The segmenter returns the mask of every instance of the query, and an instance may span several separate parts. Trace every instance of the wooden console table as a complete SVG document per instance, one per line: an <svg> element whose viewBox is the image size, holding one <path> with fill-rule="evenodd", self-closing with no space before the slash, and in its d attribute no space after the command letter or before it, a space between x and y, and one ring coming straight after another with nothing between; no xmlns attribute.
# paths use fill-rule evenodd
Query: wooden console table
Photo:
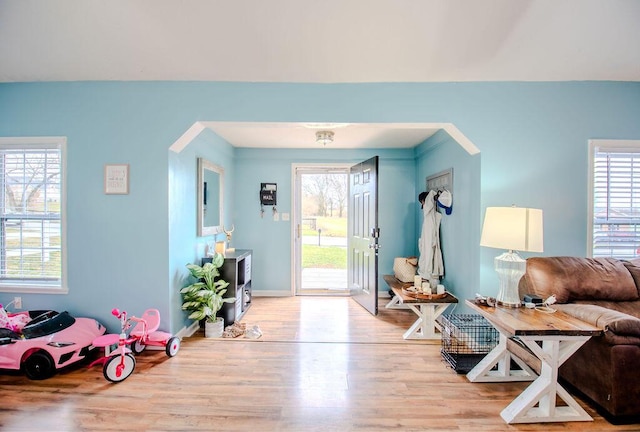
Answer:
<svg viewBox="0 0 640 432"><path fill-rule="evenodd" d="M396 309L405 307L412 310L418 317L414 324L404 333L403 339L438 339L442 336L435 330L439 330L439 324L435 321L446 309L450 305L458 302L458 299L450 293L446 293L446 297L435 299L421 299L412 297L407 295L402 292L403 284L392 275L384 275L383 278L395 294L387 306L387 308Z"/></svg>
<svg viewBox="0 0 640 432"><path fill-rule="evenodd" d="M508 423L564 422L569 421L589 421L593 420L586 412L557 381L559 366L593 336L602 335L602 331L596 327L561 312L547 313L533 309L493 307L478 305L473 301L467 299L466 304L487 319L500 333L499 344L467 374L467 378L473 382L534 381L501 412L501 417ZM515 336L523 342L535 356L541 360L541 372L539 377L520 359L507 350L507 339ZM510 366L512 359L523 369L511 371ZM565 402L567 406L557 406L556 395ZM493 370L496 365L498 370Z"/></svg>

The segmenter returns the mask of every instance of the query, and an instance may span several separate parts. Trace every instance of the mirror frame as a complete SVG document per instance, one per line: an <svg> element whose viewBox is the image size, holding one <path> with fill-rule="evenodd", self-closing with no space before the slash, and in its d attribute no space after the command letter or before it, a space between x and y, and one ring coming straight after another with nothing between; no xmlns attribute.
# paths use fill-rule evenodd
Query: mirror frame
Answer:
<svg viewBox="0 0 640 432"><path fill-rule="evenodd" d="M198 236L205 236L214 235L222 232L223 218L224 190L224 169L220 166L213 163L203 158L198 158L197 193L197 226ZM205 170L217 173L220 177L218 196L219 212L219 225L209 226L204 226L204 197L205 189L204 184Z"/></svg>

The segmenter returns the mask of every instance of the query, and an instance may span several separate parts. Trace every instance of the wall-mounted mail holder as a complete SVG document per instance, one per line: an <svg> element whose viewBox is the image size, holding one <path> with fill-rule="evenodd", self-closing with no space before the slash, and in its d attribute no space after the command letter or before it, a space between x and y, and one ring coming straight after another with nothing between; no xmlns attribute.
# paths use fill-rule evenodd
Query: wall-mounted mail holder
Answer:
<svg viewBox="0 0 640 432"><path fill-rule="evenodd" d="M264 206L273 206L272 211L274 216L274 220L278 220L276 218L278 213L276 208L277 198L277 183L261 183L260 192L260 203L261 207L260 211L261 219L264 215Z"/></svg>
<svg viewBox="0 0 640 432"><path fill-rule="evenodd" d="M277 183L261 183L260 196L260 201L261 205L275 206L277 202Z"/></svg>

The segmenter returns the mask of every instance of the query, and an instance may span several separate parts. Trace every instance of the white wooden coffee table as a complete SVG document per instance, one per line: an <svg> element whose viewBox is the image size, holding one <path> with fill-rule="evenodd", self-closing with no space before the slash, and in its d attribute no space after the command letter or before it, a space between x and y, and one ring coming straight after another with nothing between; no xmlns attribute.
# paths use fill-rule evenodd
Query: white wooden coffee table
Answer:
<svg viewBox="0 0 640 432"><path fill-rule="evenodd" d="M558 383L558 368L585 343L592 337L602 335L602 330L562 312L547 313L533 309L494 307L478 305L473 301L467 299L466 304L489 321L500 333L500 343L466 375L471 382L534 381L501 412L501 417L508 423L566 422L571 421L593 421L591 417L565 389ZM507 350L507 338L517 336L541 362L541 372L539 376L520 359ZM510 365L512 359L521 366L523 370L511 370ZM558 406L556 396L560 397L567 405Z"/></svg>

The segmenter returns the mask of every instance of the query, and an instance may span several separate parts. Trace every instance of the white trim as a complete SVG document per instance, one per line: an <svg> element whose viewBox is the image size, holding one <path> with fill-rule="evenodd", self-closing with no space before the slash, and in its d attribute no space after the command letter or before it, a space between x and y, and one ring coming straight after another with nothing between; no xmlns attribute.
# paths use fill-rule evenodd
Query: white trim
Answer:
<svg viewBox="0 0 640 432"><path fill-rule="evenodd" d="M281 290L253 290L252 293L252 297L292 297L293 295L291 291Z"/></svg>
<svg viewBox="0 0 640 432"><path fill-rule="evenodd" d="M43 284L42 285L34 284L12 284L8 283L0 284L0 292L7 293L41 294L68 294L69 291L66 282L61 282L61 285L53 285L49 287ZM63 280L67 278L63 276Z"/></svg>
<svg viewBox="0 0 640 432"><path fill-rule="evenodd" d="M67 198L67 141L66 137L60 137L61 141L61 150L62 154L61 161L61 223L61 280L62 286L60 287L62 293L68 293L69 289L68 282L68 263L67 220L67 207L68 203Z"/></svg>
<svg viewBox="0 0 640 432"><path fill-rule="evenodd" d="M67 137L63 136L31 136L27 137L0 137L0 147L7 148L17 146L21 148L58 148L60 151L60 231L61 275L60 284L40 283L28 280L22 283L0 282L0 292L4 292L38 294L67 294L69 290L68 283L68 254L66 214L67 212Z"/></svg>
<svg viewBox="0 0 640 432"><path fill-rule="evenodd" d="M439 126L444 130L465 150L471 155L474 155L480 153L479 148L468 138L454 125L450 123L446 123Z"/></svg>
<svg viewBox="0 0 640 432"><path fill-rule="evenodd" d="M178 154L206 128L208 128L215 132L216 125L225 127L230 126L264 127L269 126L275 127L279 126L286 127L305 127L310 123L272 122L239 122L197 121L178 138L168 149ZM399 127L413 129L441 129L448 133L461 147L471 155L474 155L480 152L479 148L452 123L350 123L353 125L363 124L361 125L374 124L390 128ZM230 142L231 145L235 147L234 143ZM250 147L253 148L261 148L259 147Z"/></svg>
<svg viewBox="0 0 640 432"><path fill-rule="evenodd" d="M201 121L196 122L179 137L168 149L176 153L179 153L199 135L205 128L204 124Z"/></svg>
<svg viewBox="0 0 640 432"><path fill-rule="evenodd" d="M298 225L301 225L301 203L299 199L301 195L301 185L297 177L298 170L308 170L309 173L324 173L321 171L333 169L346 171L347 177L349 174L349 170L353 164L351 163L337 163L327 162L325 163L292 163L292 195L291 200L292 204L291 233L293 246L291 249L291 295L297 295L297 289L299 282L301 285L301 274L297 273L298 267L297 263L298 251L302 247L301 239L296 238ZM349 189L349 181L347 178L347 185Z"/></svg>
<svg viewBox="0 0 640 432"><path fill-rule="evenodd" d="M623 149L627 148L631 149L636 148L640 148L640 140L613 140L593 139L588 141L588 207L587 212L588 216L587 225L587 252L586 257L593 257L593 229L594 185L594 154L596 148L619 149Z"/></svg>
<svg viewBox="0 0 640 432"><path fill-rule="evenodd" d="M297 254L298 242L296 235L300 217L300 204L297 199L299 186L297 180L297 170L300 164L296 163L292 163L292 174L291 183L293 187L291 187L291 201L292 205L291 210L291 234L292 244L290 260L291 265L290 272L290 291L288 295L293 296L295 295L297 282L296 280L297 270L297 263L296 258ZM255 295L254 291L251 295Z"/></svg>
<svg viewBox="0 0 640 432"><path fill-rule="evenodd" d="M197 160L197 211L197 235L200 237L216 235L223 231L224 215L224 183L225 171L223 167L212 162L204 158L198 157ZM204 182L205 170L213 171L219 175L219 189L217 193L220 198L218 203L219 211L218 219L221 224L210 226L204 226L204 205L203 201L204 195Z"/></svg>
<svg viewBox="0 0 640 432"><path fill-rule="evenodd" d="M45 136L41 137L35 136L29 137L0 137L0 145L19 145L22 147L26 147L30 145L39 145L41 149L43 144L47 146L59 146L66 143L68 139L64 136Z"/></svg>
<svg viewBox="0 0 640 432"><path fill-rule="evenodd" d="M183 327L179 332L174 335L182 340L185 337L189 337L194 335L199 329L200 328L200 324L198 321L194 321L189 327Z"/></svg>
<svg viewBox="0 0 640 432"><path fill-rule="evenodd" d="M598 146L597 141L599 140L588 140L588 187L587 220L587 239L586 256L591 258L593 255L593 212L594 200L593 196L594 192L594 149Z"/></svg>

